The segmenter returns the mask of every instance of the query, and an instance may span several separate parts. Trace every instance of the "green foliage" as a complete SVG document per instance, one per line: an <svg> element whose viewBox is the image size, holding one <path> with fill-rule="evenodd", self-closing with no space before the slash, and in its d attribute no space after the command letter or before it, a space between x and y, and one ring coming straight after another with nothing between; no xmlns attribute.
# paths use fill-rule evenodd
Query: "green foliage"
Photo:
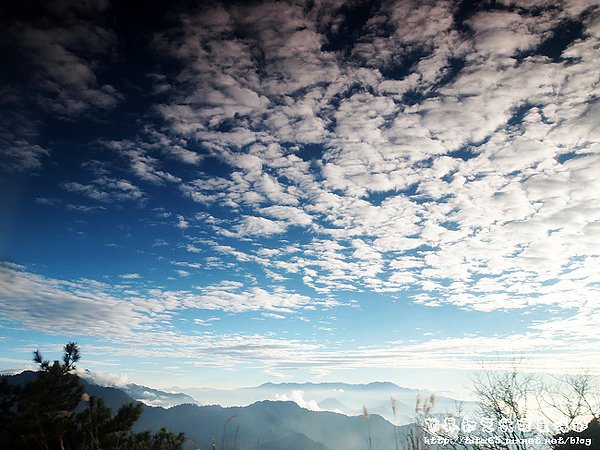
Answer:
<svg viewBox="0 0 600 450"><path fill-rule="evenodd" d="M65 346L62 361L48 362L37 349L32 359L41 367L34 380L23 387L9 384L5 378L0 381L0 440L4 448L19 449L68 450L146 449L159 450L180 450L185 440L184 434L175 435L164 428L154 435L147 432L133 433L132 428L141 415L143 406L140 402L122 405L114 416L102 399L84 393L79 377L74 373L75 365L80 359L79 349L76 343L69 343Z"/></svg>
<svg viewBox="0 0 600 450"><path fill-rule="evenodd" d="M167 430L166 428L162 427L159 432L155 434L144 448L155 450L164 449L173 449L171 450L179 449L182 447L185 440L184 434L180 433L176 436L172 433Z"/></svg>
<svg viewBox="0 0 600 450"><path fill-rule="evenodd" d="M3 388L3 402L11 405L2 412L6 415L1 431L3 442L10 442L10 448L39 448L43 449L58 448L66 448L66 441L73 438L73 421L74 411L80 400L83 390L78 376L74 374L75 364L80 358L78 346L74 343L69 343L64 348L63 362L55 361L51 364L48 360L44 360L40 352L35 350L33 360L41 366L36 379L22 388L14 387L12 393L8 387Z"/></svg>
<svg viewBox="0 0 600 450"><path fill-rule="evenodd" d="M79 440L78 448L84 450L115 448L129 448L124 445L128 440L131 433L131 429L141 414L143 406L139 403L135 404L131 403L121 406L115 416L113 417L109 408L105 406L103 400L92 396L88 399L84 397L88 405L86 409L77 415L76 422Z"/></svg>

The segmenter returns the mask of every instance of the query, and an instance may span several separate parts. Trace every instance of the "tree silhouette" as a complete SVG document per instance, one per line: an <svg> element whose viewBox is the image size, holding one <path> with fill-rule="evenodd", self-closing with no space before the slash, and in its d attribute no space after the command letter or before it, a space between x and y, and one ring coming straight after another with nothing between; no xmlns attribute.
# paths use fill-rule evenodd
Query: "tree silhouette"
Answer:
<svg viewBox="0 0 600 450"><path fill-rule="evenodd" d="M39 350L35 350L33 359L40 367L36 378L17 392L12 392L15 396L11 409L15 415L9 419L10 426L8 440L11 444L11 448L25 448L60 449L67 448L68 442L74 438L74 411L80 401L83 389L78 376L74 374L75 364L80 358L79 349L75 343L70 343L64 346L64 353L62 362L57 360L52 363L44 359Z"/></svg>
<svg viewBox="0 0 600 450"><path fill-rule="evenodd" d="M472 438L479 438L477 443L465 444L461 437L466 436L461 425L454 433L450 433L437 426L439 418L431 417L435 424L430 431L425 420L416 421L421 434L412 434L423 441L422 436L426 435L444 438L447 443L430 447L415 445L415 438L411 443L414 449L429 448L446 450L580 450L600 447L600 401L590 375L577 375L558 377L550 384L542 382L541 377L519 370L517 360L511 370L497 370L486 369L475 375L473 391L477 398L480 409L479 414L474 417L479 425L468 434ZM455 413L446 412L442 417L455 417L457 421L463 419L461 412L458 408ZM589 420L583 430L575 431L577 422L582 425ZM483 429L483 419L488 419L489 431ZM544 418L548 429L538 428L539 424ZM527 427L526 424L533 425L531 418L536 418L536 426ZM569 431L559 430L562 423ZM520 419L524 427L519 425ZM420 417L425 418L426 412Z"/></svg>
<svg viewBox="0 0 600 450"><path fill-rule="evenodd" d="M133 433L132 428L141 415L143 407L142 403L131 403L122 405L114 416L103 400L85 393L80 380L75 372L76 364L81 358L78 345L74 341L65 345L62 361L57 360L50 364L37 349L33 354L33 361L39 365L39 370L33 380L24 386L12 385L5 379L0 380L0 441L3 447L13 449L74 450L127 449L178 450L182 448L185 438L183 434L175 435L164 428L154 435L149 432Z"/></svg>

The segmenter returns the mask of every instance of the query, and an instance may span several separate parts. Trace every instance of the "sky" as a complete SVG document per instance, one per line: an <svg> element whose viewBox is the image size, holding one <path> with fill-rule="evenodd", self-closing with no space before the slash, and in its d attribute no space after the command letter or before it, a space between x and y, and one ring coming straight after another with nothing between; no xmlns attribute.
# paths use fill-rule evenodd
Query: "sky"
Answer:
<svg viewBox="0 0 600 450"><path fill-rule="evenodd" d="M152 386L247 386L269 381L392 381L401 385L437 388L464 386L471 371L520 360L524 370L551 373L586 371L600 375L600 70L600 5L591 1L437 1L125 2L103 0L39 2L29 0L2 2L0 14L0 369L31 368L31 353L36 347L54 359L67 341L78 341L83 355L82 368Z"/></svg>

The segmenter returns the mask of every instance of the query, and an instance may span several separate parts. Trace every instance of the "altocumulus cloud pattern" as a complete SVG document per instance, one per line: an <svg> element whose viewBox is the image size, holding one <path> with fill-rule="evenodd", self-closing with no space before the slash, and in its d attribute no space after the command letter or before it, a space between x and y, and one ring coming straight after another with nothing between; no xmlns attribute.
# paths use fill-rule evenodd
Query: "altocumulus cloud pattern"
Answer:
<svg viewBox="0 0 600 450"><path fill-rule="evenodd" d="M339 376L339 371L414 368L473 368L481 358L523 356L529 368L545 371L577 366L599 372L600 258L600 7L592 1L417 1L347 2L325 1L120 4L106 1L9 2L1 7L0 163L3 171L0 294L0 325L10 341L0 341L5 367L27 360L31 341L55 345L74 335L98 357L132 371L155 360L180 377L190 377L197 366L217 374L229 369L262 376Z"/></svg>

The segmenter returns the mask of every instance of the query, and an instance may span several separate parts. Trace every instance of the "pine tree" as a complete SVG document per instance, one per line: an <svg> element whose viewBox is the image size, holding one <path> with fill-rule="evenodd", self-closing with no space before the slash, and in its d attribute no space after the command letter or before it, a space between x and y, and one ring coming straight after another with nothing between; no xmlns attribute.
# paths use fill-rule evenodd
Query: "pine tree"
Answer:
<svg viewBox="0 0 600 450"><path fill-rule="evenodd" d="M44 359L39 350L35 350L33 361L40 365L40 369L35 380L25 386L17 397L12 408L16 412L10 421L11 425L9 440L14 448L65 449L72 438L75 430L73 426L74 410L79 404L83 389L78 376L74 374L75 364L80 358L79 347L74 343L70 343L64 346L64 353L62 362L57 360L52 363Z"/></svg>
<svg viewBox="0 0 600 450"><path fill-rule="evenodd" d="M9 384L5 378L0 381L0 442L4 448L14 449L69 450L145 449L160 450L180 450L185 440L183 433L175 435L164 428L152 436L149 432L133 433L132 428L141 415L143 407L142 403L131 403L122 405L114 416L103 400L86 394L79 378L75 372L75 365L80 359L79 348L76 343L72 342L65 345L63 359L52 363L44 359L39 350L35 350L33 360L41 367L34 379L23 387Z"/></svg>

